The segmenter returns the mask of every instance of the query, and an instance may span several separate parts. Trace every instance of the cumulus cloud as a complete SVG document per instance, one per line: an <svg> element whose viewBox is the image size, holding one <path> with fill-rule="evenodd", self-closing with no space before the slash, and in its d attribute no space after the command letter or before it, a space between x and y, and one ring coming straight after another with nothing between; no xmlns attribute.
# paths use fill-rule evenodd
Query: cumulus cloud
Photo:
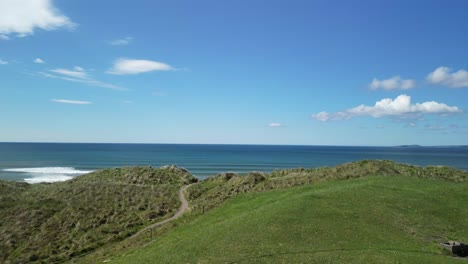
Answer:
<svg viewBox="0 0 468 264"><path fill-rule="evenodd" d="M156 71L165 71L174 70L174 68L167 64L161 62L146 60L139 60L131 59L121 58L116 61L111 69L106 72L110 74L121 75L139 74L147 72Z"/></svg>
<svg viewBox="0 0 468 264"><path fill-rule="evenodd" d="M34 61L34 63L42 64L46 62L45 61L39 58L36 58Z"/></svg>
<svg viewBox="0 0 468 264"><path fill-rule="evenodd" d="M268 127L282 127L285 126L280 123L270 123L269 122Z"/></svg>
<svg viewBox="0 0 468 264"><path fill-rule="evenodd" d="M333 113L323 112L312 115L313 118L323 122L331 120L340 120L349 119L356 116L370 116L375 118L386 117L396 117L401 118L419 116L426 114L449 114L462 112L457 106L449 106L443 103L439 103L434 101L412 104L411 101L411 97L403 94L393 99L389 98L383 99L377 102L372 106L359 105L359 106L340 112Z"/></svg>
<svg viewBox="0 0 468 264"><path fill-rule="evenodd" d="M39 72L38 75L49 78L59 79L72 82L82 83L91 86L106 88L123 91L128 89L113 84L99 81L94 79L90 77L86 70L81 67L76 66L72 69L65 69L61 68L57 69L49 70L49 72Z"/></svg>
<svg viewBox="0 0 468 264"><path fill-rule="evenodd" d="M76 25L71 20L54 7L52 0L0 0L0 38L5 40L10 38L10 35L15 35L18 37L24 37L33 34L36 29L40 29L49 31L61 28L72 28Z"/></svg>
<svg viewBox="0 0 468 264"><path fill-rule="evenodd" d="M126 37L122 39L116 39L109 42L110 45L119 46L124 46L130 44L130 42L134 39L131 37Z"/></svg>
<svg viewBox="0 0 468 264"><path fill-rule="evenodd" d="M0 59L0 65L4 65L8 64L8 61L7 61Z"/></svg>
<svg viewBox="0 0 468 264"><path fill-rule="evenodd" d="M51 101L58 103L68 104L83 105L92 104L92 102L86 101L71 100L65 99L52 99Z"/></svg>
<svg viewBox="0 0 468 264"><path fill-rule="evenodd" d="M453 73L450 68L446 67L439 67L436 69L427 76L428 81L433 84L442 85L454 88L468 87L468 71L461 69Z"/></svg>
<svg viewBox="0 0 468 264"><path fill-rule="evenodd" d="M372 90L377 90L381 89L386 90L407 90L415 87L416 85L416 81L409 79L403 79L399 76L395 76L389 79L381 80L374 78L373 81L369 84L369 88Z"/></svg>

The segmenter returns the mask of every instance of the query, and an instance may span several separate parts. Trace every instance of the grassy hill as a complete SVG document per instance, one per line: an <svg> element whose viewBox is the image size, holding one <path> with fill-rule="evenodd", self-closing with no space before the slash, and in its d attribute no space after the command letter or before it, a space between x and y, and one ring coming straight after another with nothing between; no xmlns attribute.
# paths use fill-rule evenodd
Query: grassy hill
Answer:
<svg viewBox="0 0 468 264"><path fill-rule="evenodd" d="M0 181L0 263L21 263L30 262L59 263L92 251L104 245L118 241L128 237L144 226L168 217L179 208L179 202L177 194L180 187L185 184L197 180L189 173L176 167L168 167L161 169L157 169L149 167L107 169L81 176L66 182L50 184L37 184L31 185L23 183Z"/></svg>
<svg viewBox="0 0 468 264"><path fill-rule="evenodd" d="M458 261L440 248L437 243L449 240L468 241L468 226L464 223L468 216L468 172L445 167L422 167L399 164L389 161L360 161L329 168L279 170L271 173L252 172L246 175L224 173L192 185L187 191L190 209L183 217L155 229L153 239L146 235L130 237L145 226L169 218L180 207L177 192L181 186L198 181L189 172L174 166L157 169L149 167L121 168L98 171L63 183L29 185L25 183L0 181L0 263L63 263L99 263L103 262L122 263L301 263L454 263Z"/></svg>
<svg viewBox="0 0 468 264"><path fill-rule="evenodd" d="M198 211L204 207L208 209L216 207L224 201L243 193L258 192L263 192L276 189L281 189L333 180L344 180L372 176L384 176L389 177L400 176L427 179L442 180L456 182L464 182L468 181L468 173L464 171L452 168L441 166L434 166L422 167L397 163L390 161L364 160L361 161L343 164L335 167L308 168L308 169L301 168L275 171L270 174L258 172L252 172L246 175L239 175L232 173L226 173L220 174L215 177L208 178L189 189L191 204L194 209Z"/></svg>
<svg viewBox="0 0 468 264"><path fill-rule="evenodd" d="M193 212L180 220L176 226L147 245L116 256L108 256L109 263L330 263L466 263L452 257L438 246L439 242L450 240L468 241L468 225L464 224L468 216L468 178L466 172L443 167L430 167L424 168L383 161L365 161L343 165L333 168L284 170L268 174L254 173L244 176L225 174L209 179L191 187L191 202L195 207ZM201 214L200 206L205 206L206 214Z"/></svg>

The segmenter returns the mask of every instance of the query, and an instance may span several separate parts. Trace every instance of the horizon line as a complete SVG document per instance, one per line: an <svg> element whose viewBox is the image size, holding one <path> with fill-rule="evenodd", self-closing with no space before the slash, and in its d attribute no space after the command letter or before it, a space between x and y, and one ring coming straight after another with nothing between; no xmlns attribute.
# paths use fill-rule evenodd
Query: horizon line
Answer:
<svg viewBox="0 0 468 264"><path fill-rule="evenodd" d="M290 146L321 147L468 147L468 145L429 145L411 144L389 145L338 145L322 144L324 145L316 144L263 144L241 143L161 143L125 142L63 142L41 141L0 141L0 144L111 144L134 145L220 145L243 146Z"/></svg>

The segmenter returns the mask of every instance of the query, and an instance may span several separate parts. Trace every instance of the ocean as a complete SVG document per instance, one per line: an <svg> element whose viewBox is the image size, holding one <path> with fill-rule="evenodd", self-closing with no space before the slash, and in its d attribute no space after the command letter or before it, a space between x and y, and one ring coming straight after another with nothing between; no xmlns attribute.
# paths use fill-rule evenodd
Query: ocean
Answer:
<svg viewBox="0 0 468 264"><path fill-rule="evenodd" d="M403 146L399 147L354 147L332 146L290 146L268 145L213 145L191 144L108 144L74 143L0 143L0 179L24 181L31 183L63 181L98 169L127 166L159 166L173 164L184 167L198 177L203 178L222 172L231 171L241 173L252 171L270 172L277 169L304 167L304 168L328 166L332 166L348 162L366 159L392 160L397 162L424 166L431 165L444 165L468 170L468 146L436 147Z"/></svg>

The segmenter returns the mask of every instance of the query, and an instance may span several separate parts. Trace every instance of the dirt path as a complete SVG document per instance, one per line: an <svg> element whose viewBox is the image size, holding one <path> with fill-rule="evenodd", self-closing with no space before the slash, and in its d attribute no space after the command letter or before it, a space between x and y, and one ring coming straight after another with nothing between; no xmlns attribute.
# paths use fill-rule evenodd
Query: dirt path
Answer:
<svg viewBox="0 0 468 264"><path fill-rule="evenodd" d="M188 208L188 203L185 197L184 193L186 189L192 185L193 184L189 184L189 185L182 186L179 190L178 195L181 202L181 205L178 211L171 217L160 222L158 222L144 228L136 233L130 237L130 239L135 237L151 229L164 224L168 222L172 221L178 218L184 214L184 213Z"/></svg>

